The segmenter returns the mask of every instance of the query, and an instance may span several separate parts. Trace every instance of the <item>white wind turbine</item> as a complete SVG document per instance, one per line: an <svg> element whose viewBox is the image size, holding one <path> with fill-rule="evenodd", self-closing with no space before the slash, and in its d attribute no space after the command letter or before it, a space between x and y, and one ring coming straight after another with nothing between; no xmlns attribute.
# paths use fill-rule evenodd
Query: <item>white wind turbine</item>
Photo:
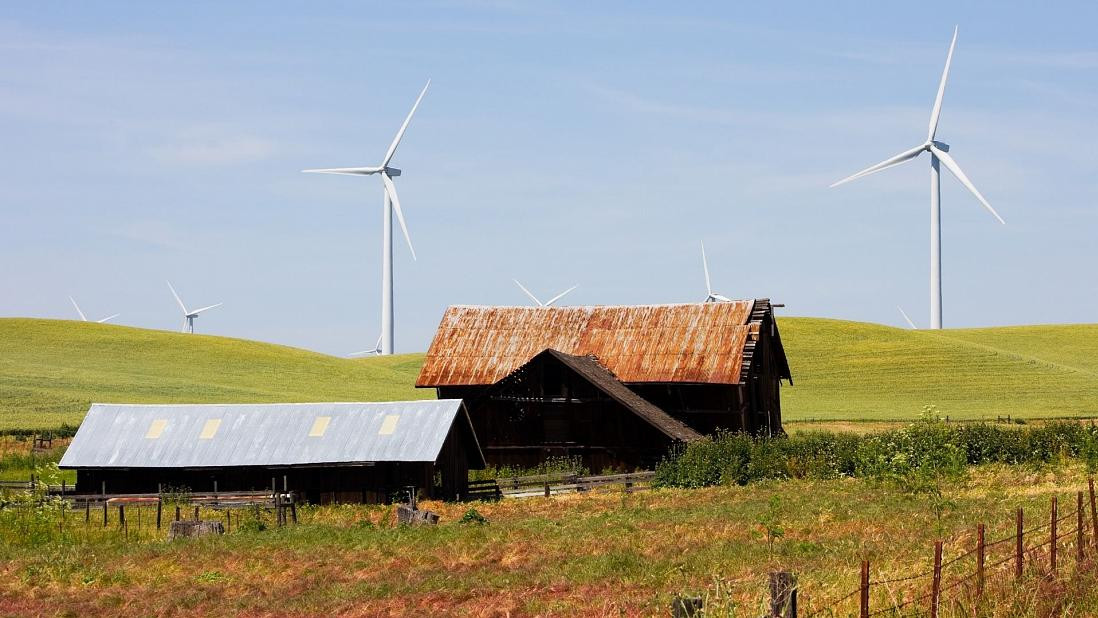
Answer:
<svg viewBox="0 0 1098 618"><path fill-rule="evenodd" d="M712 289L706 255L703 240L701 243L701 248L706 286L707 296L704 302L732 302L730 299L720 294L715 293Z"/></svg>
<svg viewBox="0 0 1098 618"><path fill-rule="evenodd" d="M540 307L548 307L561 298L578 287L578 285L573 286L551 298L547 301L543 303L539 299L520 283L517 279L512 279L520 289Z"/></svg>
<svg viewBox="0 0 1098 618"><path fill-rule="evenodd" d="M352 357L376 355L381 355L381 346L382 338L379 334L379 337L374 347L370 349L351 353L347 356Z"/></svg>
<svg viewBox="0 0 1098 618"><path fill-rule="evenodd" d="M931 182L931 205L930 234L931 256L930 289L930 329L942 329L941 240L940 177L940 164L944 164L953 174L1001 224L1005 222L968 178L949 153L949 146L935 138L951 61L957 37L957 29L955 28L935 101L931 112L928 135L925 142L835 183L831 187L878 172L916 158L925 151L930 152Z"/></svg>
<svg viewBox="0 0 1098 618"><path fill-rule="evenodd" d="M392 218L395 213L414 260L416 256L401 209L400 204L392 178L401 175L401 169L388 166L415 112L430 84L428 80L378 166L369 167L309 169L302 172L365 176L376 174L380 175L383 186L383 238L382 297L381 354L393 354L394 344L393 257L392 240Z"/></svg>
<svg viewBox="0 0 1098 618"><path fill-rule="evenodd" d="M220 306L224 303L219 303L191 311L187 309L183 302L169 281L168 285L175 299L182 310L184 318L183 327L181 332L194 334L194 320L200 313Z"/></svg>
<svg viewBox="0 0 1098 618"><path fill-rule="evenodd" d="M89 321L88 319L72 296L69 296L71 302L76 310L82 321ZM100 323L104 323L120 315L121 314L117 313L95 321L95 322Z"/></svg>
<svg viewBox="0 0 1098 618"><path fill-rule="evenodd" d="M916 330L918 329L914 322L910 318L903 309L898 305L897 308L901 314L912 330Z"/></svg>

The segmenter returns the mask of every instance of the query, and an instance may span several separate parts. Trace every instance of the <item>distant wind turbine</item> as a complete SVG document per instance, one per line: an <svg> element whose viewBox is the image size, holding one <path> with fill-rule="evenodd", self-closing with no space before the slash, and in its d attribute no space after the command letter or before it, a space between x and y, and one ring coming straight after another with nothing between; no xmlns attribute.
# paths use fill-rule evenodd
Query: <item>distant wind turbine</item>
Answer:
<svg viewBox="0 0 1098 618"><path fill-rule="evenodd" d="M378 166L368 167L334 168L302 170L307 173L320 173L364 176L379 174L383 185L383 247L381 353L385 355L393 354L394 346L393 253L392 244L392 218L395 213L414 260L416 256L402 212L400 204L392 177L401 176L401 169L388 166L410 122L430 84L428 80Z"/></svg>
<svg viewBox="0 0 1098 618"><path fill-rule="evenodd" d="M712 289L706 255L703 240L701 243L701 248L707 295L707 296L704 302L732 302L730 299L720 294L715 293Z"/></svg>
<svg viewBox="0 0 1098 618"><path fill-rule="evenodd" d="M543 303L516 279L513 280L520 289L540 307L548 307L561 298L578 287L578 285L575 285L560 293Z"/></svg>
<svg viewBox="0 0 1098 618"><path fill-rule="evenodd" d="M74 307L79 315L82 321L89 321L77 303L72 296L69 296L71 302ZM95 321L95 322L100 323L104 323L120 315L121 314L117 313Z"/></svg>
<svg viewBox="0 0 1098 618"><path fill-rule="evenodd" d="M925 151L930 153L931 201L930 240L931 252L930 285L930 329L942 329L941 239L940 174L940 164L944 164L953 174L1000 223L1006 223L973 184L948 152L950 146L935 139L951 61L957 38L957 29L955 28L935 101L932 109L926 141L919 145L854 174L831 185L833 187L895 166L917 157Z"/></svg>
<svg viewBox="0 0 1098 618"><path fill-rule="evenodd" d="M907 322L911 329L916 330L919 328L915 324L901 307L897 305L897 308L902 315L906 322Z"/></svg>
<svg viewBox="0 0 1098 618"><path fill-rule="evenodd" d="M367 350L356 352L351 353L347 356L353 357L375 355L381 355L381 346L382 338L380 335L374 348Z"/></svg>
<svg viewBox="0 0 1098 618"><path fill-rule="evenodd" d="M200 313L220 306L224 303L219 303L191 311L187 309L183 302L169 281L168 285L175 299L182 310L184 318L183 327L181 332L194 334L194 320Z"/></svg>

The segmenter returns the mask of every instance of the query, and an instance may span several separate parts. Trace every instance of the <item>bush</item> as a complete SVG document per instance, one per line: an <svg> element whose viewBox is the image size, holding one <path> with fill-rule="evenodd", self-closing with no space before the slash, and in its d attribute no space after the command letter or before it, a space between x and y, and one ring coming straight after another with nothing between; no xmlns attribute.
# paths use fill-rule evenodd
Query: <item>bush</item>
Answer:
<svg viewBox="0 0 1098 618"><path fill-rule="evenodd" d="M690 488L726 484L745 484L766 479L858 477L892 480L909 485L932 479L935 486L944 478L955 479L964 473L965 466L992 463L1043 465L1071 458L1082 459L1091 471L1098 471L1098 426L1066 421L1026 427L947 423L938 418L935 410L929 406L919 421L903 428L863 436L819 431L769 438L754 438L742 433L720 432L688 445L675 447L656 467L655 485Z"/></svg>

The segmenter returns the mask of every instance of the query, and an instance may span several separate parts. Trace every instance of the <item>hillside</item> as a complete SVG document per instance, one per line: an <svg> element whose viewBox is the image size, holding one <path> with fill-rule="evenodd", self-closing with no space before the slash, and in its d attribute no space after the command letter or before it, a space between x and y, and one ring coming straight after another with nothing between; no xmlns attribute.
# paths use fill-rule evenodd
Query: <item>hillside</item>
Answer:
<svg viewBox="0 0 1098 618"><path fill-rule="evenodd" d="M415 355L356 360L344 359L282 346L230 338L183 334L93 323L32 319L0 319L0 429L52 427L79 421L91 402L279 402L388 400L434 398L434 391L413 388L421 356Z"/></svg>
<svg viewBox="0 0 1098 618"><path fill-rule="evenodd" d="M78 322L31 319L0 319L0 429L49 427L78 422L90 402L252 402L340 400L389 400L434 397L433 391L413 388L422 354L352 360L252 341ZM932 331L912 331L871 324L812 318L781 318L779 323L796 384L783 390L783 413L786 420L905 420L915 418L926 404L937 405L942 413L958 419L989 418L1008 414L1025 418L1098 417L1098 325L1021 327Z"/></svg>
<svg viewBox="0 0 1098 618"><path fill-rule="evenodd" d="M900 420L916 418L925 404L937 405L940 413L956 419L993 418L999 415L1029 418L1098 417L1098 325L1056 325L934 331L915 331L872 324L812 318L784 318L778 321L796 385L783 390L783 417L792 420Z"/></svg>

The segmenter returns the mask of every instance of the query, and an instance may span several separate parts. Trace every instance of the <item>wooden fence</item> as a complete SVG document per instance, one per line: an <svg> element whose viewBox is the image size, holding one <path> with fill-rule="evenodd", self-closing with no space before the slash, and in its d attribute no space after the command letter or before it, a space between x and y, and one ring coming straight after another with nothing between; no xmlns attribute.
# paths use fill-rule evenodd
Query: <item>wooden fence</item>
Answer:
<svg viewBox="0 0 1098 618"><path fill-rule="evenodd" d="M517 477L509 477L469 482L469 492L462 498L470 499L495 500L503 498L522 498L584 492L610 486L621 486L623 490L631 492L649 489L655 473L650 470L625 474L582 476L570 473L557 473Z"/></svg>

